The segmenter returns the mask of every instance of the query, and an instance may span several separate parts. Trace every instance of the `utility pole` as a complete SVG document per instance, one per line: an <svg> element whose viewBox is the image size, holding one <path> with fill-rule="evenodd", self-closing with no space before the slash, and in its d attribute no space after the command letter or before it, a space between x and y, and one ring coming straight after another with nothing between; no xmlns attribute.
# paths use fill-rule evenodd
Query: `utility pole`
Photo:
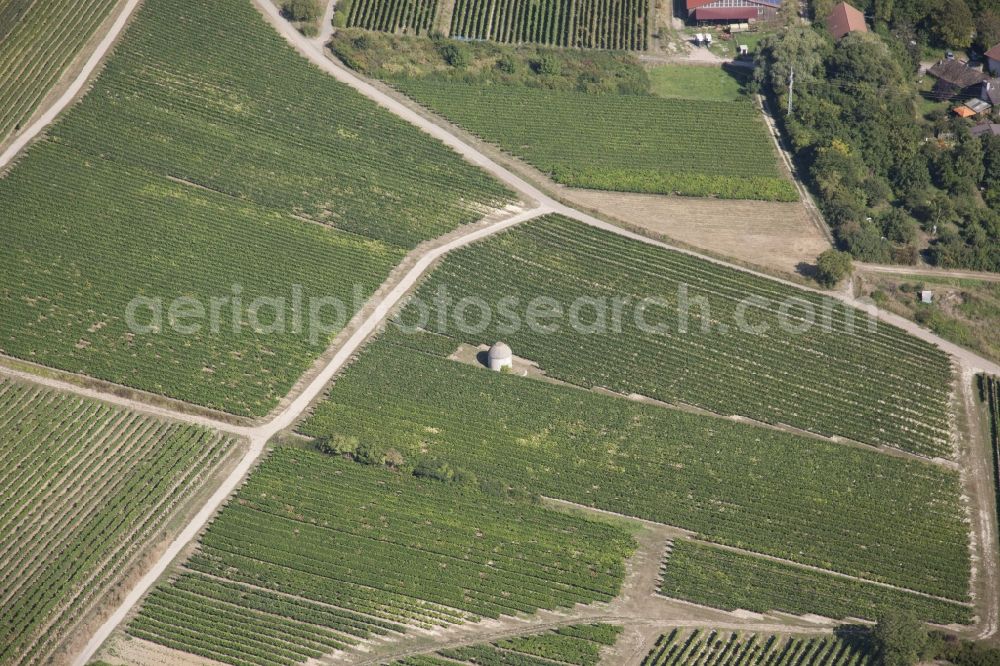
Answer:
<svg viewBox="0 0 1000 666"><path fill-rule="evenodd" d="M789 80L789 89L788 106L787 115L791 116L793 109L793 97L794 75L794 66L792 66L790 71Z"/></svg>

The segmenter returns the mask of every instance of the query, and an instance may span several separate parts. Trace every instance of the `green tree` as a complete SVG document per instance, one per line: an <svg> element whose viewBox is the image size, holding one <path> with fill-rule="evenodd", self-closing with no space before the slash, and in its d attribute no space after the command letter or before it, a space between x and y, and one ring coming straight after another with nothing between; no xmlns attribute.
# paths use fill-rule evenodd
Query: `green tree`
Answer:
<svg viewBox="0 0 1000 666"><path fill-rule="evenodd" d="M884 25L888 25L891 21L893 17L894 0L875 0L874 6L875 12L875 20L876 24Z"/></svg>
<svg viewBox="0 0 1000 666"><path fill-rule="evenodd" d="M768 36L761 40L757 58L757 69L755 73L758 83L768 85L779 95L786 95L790 73L794 68L796 80L804 86L816 81L822 74L825 55L829 50L829 42L818 32L810 28L798 26Z"/></svg>
<svg viewBox="0 0 1000 666"><path fill-rule="evenodd" d="M852 272L852 259L849 253L831 249L820 254L817 260L816 273L817 281L824 286L831 287L835 286Z"/></svg>
<svg viewBox="0 0 1000 666"><path fill-rule="evenodd" d="M941 0L931 16L932 34L941 45L960 49L964 49L971 45L975 28L972 12L964 0Z"/></svg>
<svg viewBox="0 0 1000 666"><path fill-rule="evenodd" d="M511 54L505 54L499 58L496 63L496 68L500 71L506 74L515 74L517 67L517 63Z"/></svg>
<svg viewBox="0 0 1000 666"><path fill-rule="evenodd" d="M975 44L981 51L985 51L1000 43L1000 12L992 10L986 10L979 15L976 20L976 35Z"/></svg>
<svg viewBox="0 0 1000 666"><path fill-rule="evenodd" d="M928 634L926 628L911 612L886 612L879 617L872 634L876 657L881 666L912 666L917 663L928 644Z"/></svg>
<svg viewBox="0 0 1000 666"><path fill-rule="evenodd" d="M439 51L442 58L449 65L456 68L464 68L469 62L469 55L467 50L461 45L453 41L446 41L440 46Z"/></svg>
<svg viewBox="0 0 1000 666"><path fill-rule="evenodd" d="M541 75L558 75L561 71L561 64L559 60L556 56L549 54L542 55L532 63L535 72Z"/></svg>
<svg viewBox="0 0 1000 666"><path fill-rule="evenodd" d="M330 436L318 438L315 442L315 447L321 452L332 455L353 455L358 449L359 445L359 441L356 437L339 434L335 434Z"/></svg>
<svg viewBox="0 0 1000 666"><path fill-rule="evenodd" d="M288 20L297 21L313 21L320 17L320 9L318 0L285 0L281 5L282 12Z"/></svg>
<svg viewBox="0 0 1000 666"><path fill-rule="evenodd" d="M812 16L814 21L822 23L825 22L835 5L835 0L812 0L811 5Z"/></svg>

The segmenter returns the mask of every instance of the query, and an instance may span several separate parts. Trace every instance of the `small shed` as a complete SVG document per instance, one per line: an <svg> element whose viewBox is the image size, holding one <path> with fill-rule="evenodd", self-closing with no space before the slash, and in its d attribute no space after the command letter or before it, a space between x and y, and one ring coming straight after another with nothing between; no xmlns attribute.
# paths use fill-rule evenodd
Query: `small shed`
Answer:
<svg viewBox="0 0 1000 666"><path fill-rule="evenodd" d="M982 83L990 78L985 73L970 66L965 61L945 59L940 61L928 69L928 74L938 79L933 89L935 96L939 99L950 99L963 94L974 95L980 91Z"/></svg>
<svg viewBox="0 0 1000 666"><path fill-rule="evenodd" d="M932 303L933 299L933 295L932 291L926 290L920 291L921 302L927 304Z"/></svg>
<svg viewBox="0 0 1000 666"><path fill-rule="evenodd" d="M990 103L982 99L975 98L966 102L966 106L974 111L977 115L988 112L993 107Z"/></svg>
<svg viewBox="0 0 1000 666"><path fill-rule="evenodd" d="M501 371L505 368L512 369L513 365L513 357L511 348L507 344L498 341L489 349L488 356L488 364L490 369L497 372Z"/></svg>

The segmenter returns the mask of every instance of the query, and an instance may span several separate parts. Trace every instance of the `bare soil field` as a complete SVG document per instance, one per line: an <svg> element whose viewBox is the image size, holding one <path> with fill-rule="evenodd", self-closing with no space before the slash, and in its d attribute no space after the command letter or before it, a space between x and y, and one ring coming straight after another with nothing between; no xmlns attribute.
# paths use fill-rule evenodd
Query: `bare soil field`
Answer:
<svg viewBox="0 0 1000 666"><path fill-rule="evenodd" d="M797 273L800 264L812 265L819 254L831 246L810 220L802 202L790 203L693 198L574 189L564 189L559 193L572 203L656 235L661 235L699 249L734 258L739 261L786 273Z"/></svg>

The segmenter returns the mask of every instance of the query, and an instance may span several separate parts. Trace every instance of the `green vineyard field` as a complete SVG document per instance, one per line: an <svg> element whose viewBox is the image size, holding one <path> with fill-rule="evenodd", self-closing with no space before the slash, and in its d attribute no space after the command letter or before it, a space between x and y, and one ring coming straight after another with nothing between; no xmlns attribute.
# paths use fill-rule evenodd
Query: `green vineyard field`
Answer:
<svg viewBox="0 0 1000 666"><path fill-rule="evenodd" d="M392 666L453 666L457 663L504 666L554 666L558 664L568 664L574 666L598 666L602 648L614 645L621 630L619 626L603 624L588 625L570 625L547 632L503 640L492 643L442 650L432 655L419 655L392 662Z"/></svg>
<svg viewBox="0 0 1000 666"><path fill-rule="evenodd" d="M438 6L437 0L350 0L350 7L346 23L347 27L394 33L399 32L421 35L431 31Z"/></svg>
<svg viewBox="0 0 1000 666"><path fill-rule="evenodd" d="M192 495L233 448L233 441L203 429L168 423L98 403L7 380L0 381L0 539L0 664L52 663L52 655L81 619L90 617L109 589L135 562L183 500Z"/></svg>
<svg viewBox="0 0 1000 666"><path fill-rule="evenodd" d="M650 4L643 0L457 0L452 16L451 36L466 39L494 41L504 43L532 43L552 46L625 50L646 50L648 42Z"/></svg>
<svg viewBox="0 0 1000 666"><path fill-rule="evenodd" d="M232 664L293 664L377 635L419 627L430 628L494 617L614 598L624 577L624 559L635 548L631 537L620 529L535 506L482 494L473 487L441 484L300 449L278 448L272 453L208 530L182 575L157 589L127 630L133 635ZM193 625L188 618L203 618Z"/></svg>
<svg viewBox="0 0 1000 666"><path fill-rule="evenodd" d="M850 641L834 636L812 637L761 635L697 629L689 631L676 629L660 638L641 666L760 666L868 666L875 662L870 655Z"/></svg>
<svg viewBox="0 0 1000 666"><path fill-rule="evenodd" d="M743 609L758 612L777 610L798 614L818 614L837 619L853 617L874 620L885 611L907 611L924 620L945 624L971 622L972 606L946 601L811 570L687 541L681 540L674 543L672 552L664 567L661 591L666 596L727 610Z"/></svg>
<svg viewBox="0 0 1000 666"><path fill-rule="evenodd" d="M0 143L12 132L25 125L39 104L52 89L97 29L108 17L118 0L0 0Z"/></svg>
<svg viewBox="0 0 1000 666"><path fill-rule="evenodd" d="M444 358L458 347L455 339L396 332L372 344L335 382L327 398L298 429L307 436L349 436L382 449L395 448L413 465L428 456L471 471L477 476L552 497L689 529L712 541L961 600L968 598L970 562L957 472L944 467L713 417L697 415L550 383L495 373Z"/></svg>
<svg viewBox="0 0 1000 666"><path fill-rule="evenodd" d="M977 379L979 383L980 396L986 408L988 435L991 445L993 464L994 481L997 497L998 514L1000 514L1000 378L987 375L979 375Z"/></svg>
<svg viewBox="0 0 1000 666"><path fill-rule="evenodd" d="M94 87L0 182L0 208L4 210L5 242L0 247L0 309L0 352L238 414L263 416L273 407L406 252L417 243L473 221L509 200L508 191L440 144L309 65L289 48L249 3L232 0L216 2L148 0ZM163 311L178 297L197 299L206 314L213 299L225 299L220 324L185 333L167 325L167 312L157 333L136 335L125 319L135 297L161 299ZM293 318L294 290L299 289L304 303L335 298L344 308L326 307L320 327L303 328L310 311ZM284 299L284 320L265 300L256 326L245 311L257 299ZM156 324L146 307L141 308L140 324Z"/></svg>
<svg viewBox="0 0 1000 666"><path fill-rule="evenodd" d="M564 185L594 189L744 199L795 201L799 199L792 182L781 174L776 151L758 110L748 99L713 102L710 115L699 101L639 95L592 94L583 92L540 89L524 86L484 85L422 79L399 78L392 81L400 90L470 132L520 158Z"/></svg>
<svg viewBox="0 0 1000 666"><path fill-rule="evenodd" d="M463 299L487 303L494 315L486 320L475 307L450 309L442 330L469 344L491 344L500 338L511 344L517 354L538 363L549 376L588 388L598 386L624 394L638 394L664 401L695 405L725 415L741 415L769 423L782 423L821 434L896 447L929 456L952 457L948 411L952 380L948 357L936 348L882 321L870 331L867 316L834 300L676 252L618 236L557 216L545 217L454 253L420 287L418 301L432 307L442 289L455 305ZM541 297L555 301L541 311L563 313L528 326L528 306ZM514 299L519 323L505 316L503 299ZM586 301L575 311L580 297L603 303L604 317ZM427 328L441 328L437 307ZM417 320L420 308L414 307L402 317ZM467 321L466 332L457 330L459 314ZM622 300L616 323L614 299Z"/></svg>

